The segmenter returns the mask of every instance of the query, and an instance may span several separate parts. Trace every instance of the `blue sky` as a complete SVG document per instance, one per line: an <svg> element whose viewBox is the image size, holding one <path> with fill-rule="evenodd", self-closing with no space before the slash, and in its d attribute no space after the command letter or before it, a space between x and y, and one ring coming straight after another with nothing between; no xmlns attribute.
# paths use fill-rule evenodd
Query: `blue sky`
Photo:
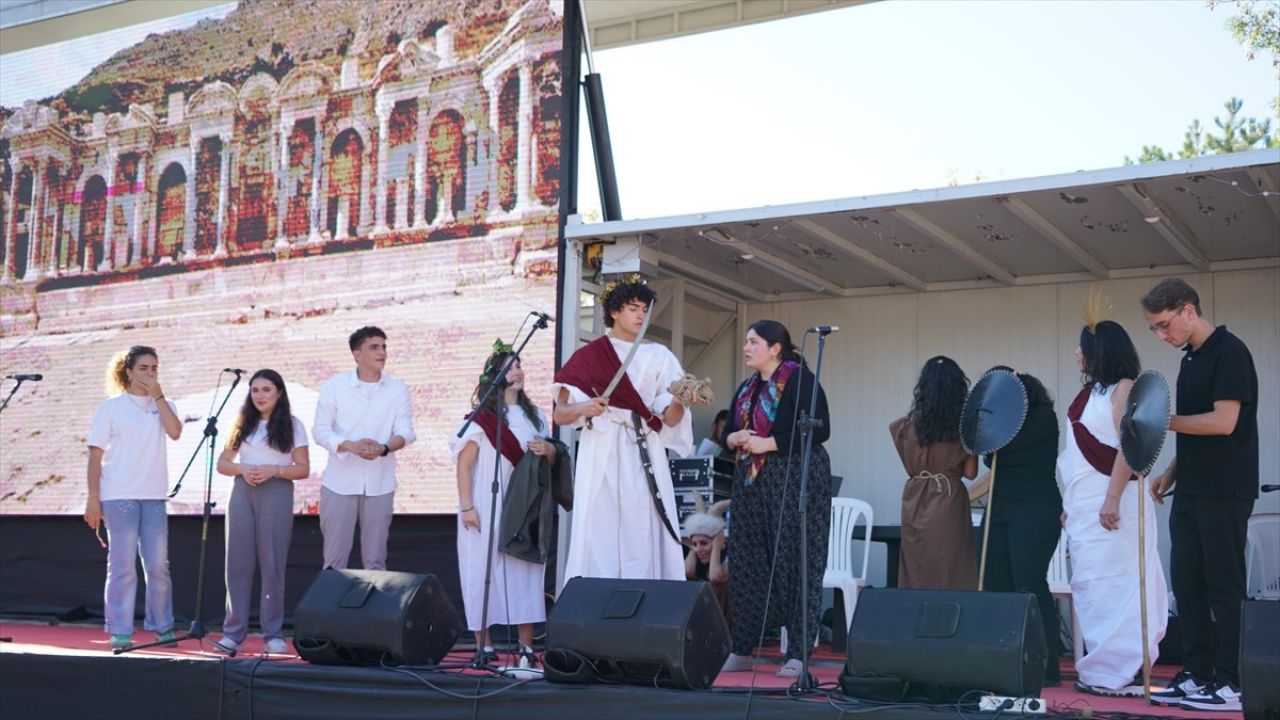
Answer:
<svg viewBox="0 0 1280 720"><path fill-rule="evenodd" d="M1224 28L1231 6L1210 10L1199 0L929 2L925 0L892 0L595 53L595 64L603 78L624 217L637 218L941 187L950 181L1001 180L1116 166L1152 142L1175 151L1190 120L1209 125L1231 95L1243 98L1245 115L1267 117L1270 98L1278 92L1270 57L1251 60ZM231 11L228 5L138 27L110 47L93 37L59 44L33 72L33 52L0 54L0 105L53 94L75 82L120 47L138 42L149 33L184 27ZM584 121L579 209L600 208Z"/></svg>

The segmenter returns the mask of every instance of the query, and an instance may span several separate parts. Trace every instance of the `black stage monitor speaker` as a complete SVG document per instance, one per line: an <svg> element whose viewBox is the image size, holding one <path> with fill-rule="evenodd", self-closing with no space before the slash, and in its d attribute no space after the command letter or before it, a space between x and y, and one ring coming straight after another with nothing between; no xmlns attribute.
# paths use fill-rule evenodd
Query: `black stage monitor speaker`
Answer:
<svg viewBox="0 0 1280 720"><path fill-rule="evenodd" d="M304 595L294 613L294 632L295 646L302 658L312 663L332 665L400 664L429 665L438 663L456 643L462 631L461 622L436 575L385 571L324 569Z"/></svg>
<svg viewBox="0 0 1280 720"><path fill-rule="evenodd" d="M1243 601L1242 610L1239 665L1244 717L1248 720L1280 720L1280 632L1280 601Z"/></svg>
<svg viewBox="0 0 1280 720"><path fill-rule="evenodd" d="M849 675L896 676L907 682L967 690L981 690L1014 697L1039 697L1048 655L1036 597L1026 593L884 589L861 590L848 637Z"/></svg>
<svg viewBox="0 0 1280 720"><path fill-rule="evenodd" d="M576 577L568 581L548 618L544 671L547 679L556 682L626 682L693 689L710 687L730 652L729 630L708 582L609 579Z"/></svg>

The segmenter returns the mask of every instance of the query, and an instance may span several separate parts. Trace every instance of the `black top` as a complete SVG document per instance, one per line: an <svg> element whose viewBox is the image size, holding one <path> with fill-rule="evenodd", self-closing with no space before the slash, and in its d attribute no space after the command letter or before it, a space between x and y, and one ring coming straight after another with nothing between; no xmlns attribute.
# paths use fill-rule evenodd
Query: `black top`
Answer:
<svg viewBox="0 0 1280 720"><path fill-rule="evenodd" d="M1241 405L1235 429L1230 435L1194 435L1179 433L1176 437L1176 491L1180 494L1256 500L1259 489L1259 443L1257 426L1258 380L1252 357L1246 345L1223 326L1218 326L1198 349L1186 346L1177 381L1176 414L1182 416L1212 412L1215 400L1238 400Z"/></svg>
<svg viewBox="0 0 1280 720"><path fill-rule="evenodd" d="M803 437L793 425L798 403L800 410L807 414L810 407L815 379L808 367L800 366L784 388L780 398L770 435L775 439L779 454L786 455L790 449L792 455L799 456L803 449ZM813 446L818 447L830 438L830 420L827 402L822 385L818 383L818 396L815 417L822 422L813 429ZM738 430L736 413L732 409L720 441L722 446L727 448L727 439L730 434ZM748 377L734 393L734 408L739 394L743 392L754 377ZM760 383L751 401L752 410L760 392L764 391L767 383ZM794 435L794 447L791 446Z"/></svg>
<svg viewBox="0 0 1280 720"><path fill-rule="evenodd" d="M1051 404L1039 403L1030 406L1021 429L1008 444L998 451L992 513L993 520L1004 519L1028 506L1057 514L1062 512L1062 501L1055 475L1059 433L1058 422ZM991 465L991 454L984 458L987 465Z"/></svg>

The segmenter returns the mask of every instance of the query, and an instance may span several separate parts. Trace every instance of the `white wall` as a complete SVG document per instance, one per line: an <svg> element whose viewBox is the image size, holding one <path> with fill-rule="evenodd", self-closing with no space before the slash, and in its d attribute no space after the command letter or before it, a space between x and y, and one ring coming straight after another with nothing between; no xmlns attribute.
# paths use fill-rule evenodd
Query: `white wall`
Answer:
<svg viewBox="0 0 1280 720"><path fill-rule="evenodd" d="M973 383L992 365L1004 364L1039 377L1050 391L1064 432L1066 407L1081 385L1073 357L1082 324L1082 302L1090 287L1097 286L1115 303L1111 318L1125 326L1135 343L1144 367L1163 372L1173 392L1182 352L1158 341L1147 329L1138 300L1159 278L1144 278L1086 283L909 294L863 298L748 305L746 322L766 317L786 323L797 343L809 324L835 324L842 329L827 341L822 380L832 411L833 438L827 444L835 474L845 476L841 494L869 500L875 511L877 524L896 524L900 517L900 498L905 475L887 432L888 423L907 412L920 366L932 355L947 354L959 363ZM1260 382L1259 421L1261 482L1280 483L1280 268L1183 276L1200 294L1205 317L1239 335L1252 351ZM1280 492L1261 496L1254 512L1280 512ZM723 405L733 387L719 381L733 370L707 371L695 371L712 375ZM709 352L705 358L719 362L725 353L740 364L740 338L732 338L733 353ZM1159 511L1158 526L1167 559L1167 504ZM1173 455L1173 438L1170 434L1155 471L1164 469ZM814 341L810 340L808 355L813 366ZM884 568L873 568L873 581Z"/></svg>

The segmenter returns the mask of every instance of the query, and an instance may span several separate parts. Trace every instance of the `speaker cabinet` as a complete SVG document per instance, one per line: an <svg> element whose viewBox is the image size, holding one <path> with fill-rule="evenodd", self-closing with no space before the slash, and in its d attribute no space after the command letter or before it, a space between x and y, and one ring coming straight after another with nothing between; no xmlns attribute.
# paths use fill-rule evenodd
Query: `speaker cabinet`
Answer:
<svg viewBox="0 0 1280 720"><path fill-rule="evenodd" d="M588 578L576 577L567 583L548 618L544 668L546 679L556 682L626 682L691 689L710 687L730 652L729 630L709 584L702 582Z"/></svg>
<svg viewBox="0 0 1280 720"><path fill-rule="evenodd" d="M338 569L325 569L316 578L296 608L294 616L294 643L302 658L312 663L332 665L376 665L385 662L391 664L429 665L438 663L456 643L462 631L462 622L435 575L399 572Z"/></svg>
<svg viewBox="0 0 1280 720"><path fill-rule="evenodd" d="M862 673L900 677L903 681L966 690L982 690L1015 697L1039 697L1048 655L1036 597L1026 593L884 589L869 588L861 591L849 634L848 653L848 672L852 677Z"/></svg>
<svg viewBox="0 0 1280 720"><path fill-rule="evenodd" d="M1280 631L1280 602L1263 600L1259 601L1243 601L1242 608L1239 666L1244 717L1248 720L1280 720Z"/></svg>

